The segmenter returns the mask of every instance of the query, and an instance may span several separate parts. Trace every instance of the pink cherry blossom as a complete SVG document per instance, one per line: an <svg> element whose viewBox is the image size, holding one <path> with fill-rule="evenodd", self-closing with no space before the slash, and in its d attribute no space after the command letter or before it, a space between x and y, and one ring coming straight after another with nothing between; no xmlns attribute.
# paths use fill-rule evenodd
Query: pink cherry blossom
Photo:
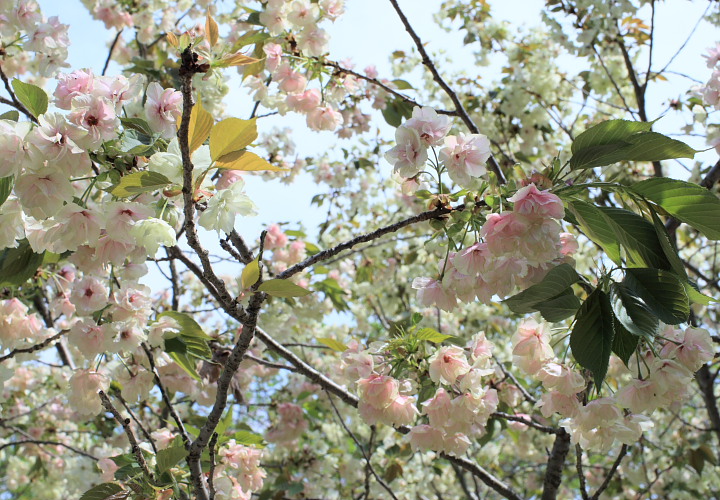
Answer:
<svg viewBox="0 0 720 500"><path fill-rule="evenodd" d="M559 197L548 191L539 191L533 182L517 191L512 197L508 198L509 201L514 203L513 211L530 217L550 217L560 219L564 218L564 208L562 202Z"/></svg>
<svg viewBox="0 0 720 500"><path fill-rule="evenodd" d="M172 139L176 134L176 121L180 118L182 110L182 93L171 88L163 89L157 82L153 82L148 85L146 93L145 112L148 122L153 129L166 139Z"/></svg>
<svg viewBox="0 0 720 500"><path fill-rule="evenodd" d="M422 425L414 426L409 433L411 447L414 451L435 450L442 450L444 447L444 435L442 431L429 425L423 424Z"/></svg>
<svg viewBox="0 0 720 500"><path fill-rule="evenodd" d="M428 159L427 148L422 141L418 132L414 129L401 126L396 129L395 138L397 145L387 152L385 155L386 160L394 166L394 171L398 173L401 177L408 178L413 177L421 171Z"/></svg>
<svg viewBox="0 0 720 500"><path fill-rule="evenodd" d="M98 372L90 370L77 370L70 379L69 383L70 389L68 396L68 402L71 408L83 417L91 417L99 414L102 408L100 398L98 394L100 390L107 390L110 382L106 376Z"/></svg>
<svg viewBox="0 0 720 500"><path fill-rule="evenodd" d="M383 409L392 404L399 395L399 385L397 380L388 376L374 374L367 378L358 380L357 382L360 399L371 406L377 409Z"/></svg>
<svg viewBox="0 0 720 500"><path fill-rule="evenodd" d="M108 290L102 282L96 278L90 276L86 276L81 280L74 282L70 298L76 309L79 314L89 314L101 309L107 304L108 298Z"/></svg>
<svg viewBox="0 0 720 500"><path fill-rule="evenodd" d="M418 290L417 297L419 303L426 307L436 306L445 311L451 312L457 305L457 299L452 291L445 289L440 281L430 278L421 277L413 279L412 288Z"/></svg>
<svg viewBox="0 0 720 500"><path fill-rule="evenodd" d="M56 106L61 109L70 110L72 101L75 97L90 94L94 87L94 76L91 69L86 70L77 70L69 74L62 74L58 75L58 83L54 93Z"/></svg>
<svg viewBox="0 0 720 500"><path fill-rule="evenodd" d="M70 121L88 131L88 135L80 139L90 148L96 148L104 142L112 139L116 137L120 122L115 112L115 108L112 102L103 97L96 97L89 95L80 95L72 99L72 110L68 117Z"/></svg>
<svg viewBox="0 0 720 500"><path fill-rule="evenodd" d="M283 51L282 50L282 46L278 44L270 42L271 43L266 43L263 47L263 52L265 53L266 57L265 63L268 70L272 72L276 70L277 67L280 63Z"/></svg>
<svg viewBox="0 0 720 500"><path fill-rule="evenodd" d="M323 130L332 131L343 124L343 118L341 114L331 106L326 106L324 107L318 107L309 112L306 120L308 127L314 130L319 131Z"/></svg>
<svg viewBox="0 0 720 500"><path fill-rule="evenodd" d="M413 107L412 117L404 123L404 127L415 129L426 146L438 146L442 144L443 140L451 128L451 123L447 116L439 115L433 108L427 107Z"/></svg>
<svg viewBox="0 0 720 500"><path fill-rule="evenodd" d="M286 101L290 109L297 112L309 113L318 108L322 100L320 92L316 89L309 89L301 93L288 95Z"/></svg>
<svg viewBox="0 0 720 500"><path fill-rule="evenodd" d="M273 75L273 81L278 82L279 89L288 93L300 93L304 91L307 84L307 80L300 72L295 71L286 61L278 66Z"/></svg>
<svg viewBox="0 0 720 500"><path fill-rule="evenodd" d="M469 184L473 178L478 178L486 173L485 163L491 154L490 149L490 143L486 136L478 134L473 134L467 135L462 133L458 136L447 136L444 141L445 147L440 150L439 159L445 164L451 179L459 185L464 186Z"/></svg>
<svg viewBox="0 0 720 500"><path fill-rule="evenodd" d="M455 346L444 346L437 350L429 360L429 374L431 379L435 382L440 382L451 385L454 384L458 377L467 373L471 369L466 357L462 348Z"/></svg>

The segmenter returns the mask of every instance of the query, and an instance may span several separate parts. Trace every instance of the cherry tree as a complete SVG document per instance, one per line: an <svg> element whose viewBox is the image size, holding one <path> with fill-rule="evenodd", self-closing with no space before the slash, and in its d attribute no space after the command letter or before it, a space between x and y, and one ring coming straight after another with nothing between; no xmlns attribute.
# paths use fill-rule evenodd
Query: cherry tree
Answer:
<svg viewBox="0 0 720 500"><path fill-rule="evenodd" d="M46 18L35 0L1 0L0 73L4 86L0 124L0 469L2 498L176 499L689 498L708 496L719 488L720 414L718 407L718 274L720 136L715 113L720 107L720 44L694 56L682 52L700 23L720 24L718 4L711 2L668 62L652 51L662 36L655 20L665 3L650 1L546 0L539 27L514 33L485 0L447 0L436 8L439 26L461 32L475 59L460 70L423 37L396 0L388 0L415 49L393 52L391 75L336 59L330 51L327 27L346 13L343 0L196 1L84 0L83 4L112 34L104 71L68 67L68 19ZM256 234L239 229L270 190L251 189L253 176L270 183L314 186L313 204L328 212L319 228L279 219ZM295 153L300 134L333 134L335 146L303 158ZM227 94L231 75L242 83L252 115L239 118ZM272 115L302 117L307 132L267 125ZM674 70L677 56L696 59L704 81ZM502 65L500 81L478 79L492 59ZM681 93L654 100L669 79Z"/></svg>

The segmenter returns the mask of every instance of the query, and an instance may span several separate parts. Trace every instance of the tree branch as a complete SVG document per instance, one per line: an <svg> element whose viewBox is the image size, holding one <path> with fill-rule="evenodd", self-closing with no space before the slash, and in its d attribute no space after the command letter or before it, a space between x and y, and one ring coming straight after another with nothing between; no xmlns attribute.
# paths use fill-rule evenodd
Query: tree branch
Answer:
<svg viewBox="0 0 720 500"><path fill-rule="evenodd" d="M564 463L570 447L570 436L563 428L557 434L547 464L543 487L542 500L555 500L558 494L558 490L561 483Z"/></svg>
<svg viewBox="0 0 720 500"><path fill-rule="evenodd" d="M131 446L131 450L143 472L148 478L153 478L153 476L149 469L142 452L138 444L134 434L130 426L130 419L124 419L112 403L104 391L99 391L98 393L102 401L103 406L108 412L112 414L115 419L123 428Z"/></svg>
<svg viewBox="0 0 720 500"><path fill-rule="evenodd" d="M605 491L609 485L612 478L616 472L622 460L627 453L629 447L625 444L623 444L619 453L608 474L603 482L595 493L590 498L590 500L599 500L601 493Z"/></svg>

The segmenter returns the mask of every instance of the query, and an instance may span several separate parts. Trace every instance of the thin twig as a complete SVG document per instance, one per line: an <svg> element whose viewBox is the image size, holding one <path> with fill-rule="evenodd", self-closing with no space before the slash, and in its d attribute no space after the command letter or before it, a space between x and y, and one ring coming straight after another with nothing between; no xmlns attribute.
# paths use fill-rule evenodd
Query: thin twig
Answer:
<svg viewBox="0 0 720 500"><path fill-rule="evenodd" d="M470 131L474 134L479 134L479 130L465 109L457 94L447 83L442 77L426 51L424 45L405 15L398 5L397 0L389 0L398 15L407 32L413 40L417 49L421 56L423 65L425 65L431 73L435 82L441 87L448 96L452 102L458 115ZM496 175L500 184L506 184L507 181L495 158L491 155L488 159L491 168Z"/></svg>
<svg viewBox="0 0 720 500"><path fill-rule="evenodd" d="M589 500L587 489L586 479L583 471L582 456L582 449L580 444L576 444L575 448L576 454L576 469L580 485L580 490L583 500Z"/></svg>
<svg viewBox="0 0 720 500"><path fill-rule="evenodd" d="M26 348L18 348L11 351L7 354L3 356L0 356L0 363L15 356L19 354L26 353L32 353L43 349L48 346L54 342L59 340L62 336L69 332L69 330L63 330L58 333L46 339L40 343L34 345Z"/></svg>
<svg viewBox="0 0 720 500"><path fill-rule="evenodd" d="M339 421L346 432L352 439L362 454L370 471L377 481L389 494L394 500L398 500L391 488L387 484L377 473L372 465L369 457L361 443L347 425L341 415L332 397L329 392L326 392L329 400L337 416Z"/></svg>
<svg viewBox="0 0 720 500"><path fill-rule="evenodd" d="M344 250L349 249L358 244L368 242L376 239L386 234L397 231L405 227L421 222L439 218L452 212L464 210L464 205L460 205L454 208L450 207L442 207L421 213L398 222L378 229L369 233L357 237L328 249L321 251L299 263L294 265L278 275L278 279L285 279L315 264L326 260L336 255Z"/></svg>
<svg viewBox="0 0 720 500"><path fill-rule="evenodd" d="M102 76L105 76L107 70L112 57L113 52L118 42L123 30L121 28L117 33L112 42L109 48L108 54L101 73Z"/></svg>
<svg viewBox="0 0 720 500"><path fill-rule="evenodd" d="M63 447L75 453L96 461L99 460L96 456L67 444L55 441L27 439L26 440L14 441L0 445L0 451L8 447L32 444L36 445L59 446Z"/></svg>
<svg viewBox="0 0 720 500"><path fill-rule="evenodd" d="M38 123L37 119L17 98L10 84L9 80L7 76L4 72L0 63L0 79L2 79L4 86L6 90L9 94L12 101L8 103L6 99L4 103L10 105L18 110L28 117L33 123Z"/></svg>
<svg viewBox="0 0 720 500"><path fill-rule="evenodd" d="M148 345L144 341L141 345L147 356L151 372L153 373L155 382L161 394L161 396L165 404L181 434L183 441L187 447L190 442L190 437L186 430L184 425L172 402L162 381L159 373L157 369L152 351Z"/></svg>
<svg viewBox="0 0 720 500"><path fill-rule="evenodd" d="M623 444L619 453L609 472L605 478L603 482L594 494L590 498L590 500L599 500L601 493L605 491L617 470L621 462L629 449L628 445Z"/></svg>
<svg viewBox="0 0 720 500"><path fill-rule="evenodd" d="M139 427L145 438L150 444L155 454L157 454L157 450L156 445L153 439L148 431L138 419L132 411L128 404L124 399L120 393L116 393L116 396L138 427Z"/></svg>
<svg viewBox="0 0 720 500"><path fill-rule="evenodd" d="M130 426L130 419L123 418L103 390L98 392L105 410L113 415L114 419L122 426L129 441L131 446L131 450L143 472L147 477L152 478L153 476L148 467L141 449Z"/></svg>

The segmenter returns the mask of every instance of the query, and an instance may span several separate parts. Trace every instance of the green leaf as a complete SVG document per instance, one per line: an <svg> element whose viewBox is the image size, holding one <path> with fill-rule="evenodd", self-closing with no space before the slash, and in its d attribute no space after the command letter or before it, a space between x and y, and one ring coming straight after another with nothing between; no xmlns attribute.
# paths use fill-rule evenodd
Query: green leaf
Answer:
<svg viewBox="0 0 720 500"><path fill-rule="evenodd" d="M622 265L620 246L616 238L614 230L609 224L608 220L597 207L589 203L582 201L576 200L574 201L568 201L568 207L570 212L574 215L583 231L592 241L601 246L609 258L618 265Z"/></svg>
<svg viewBox="0 0 720 500"><path fill-rule="evenodd" d="M671 267L660 242L656 231L652 224L645 218L628 210L612 207L596 207L605 217L618 242L623 248L628 266L633 267L651 267L663 269L667 269Z"/></svg>
<svg viewBox="0 0 720 500"><path fill-rule="evenodd" d="M706 295L697 290L693 283L686 281L683 284L686 292L691 303L695 303L704 305L708 305L714 302L720 302L720 301L712 297Z"/></svg>
<svg viewBox="0 0 720 500"><path fill-rule="evenodd" d="M169 356L189 375L194 379L201 383L201 378L197 371L196 367L196 363L195 359L190 357L186 354L182 354L177 352L168 352Z"/></svg>
<svg viewBox="0 0 720 500"><path fill-rule="evenodd" d="M678 255L675 247L664 225L656 212L650 203L648 201L647 205L651 215L653 224L658 240L672 271L684 280L688 279L683 262Z"/></svg>
<svg viewBox="0 0 720 500"><path fill-rule="evenodd" d="M9 176L7 177L0 178L0 207L7 200L12 190L14 182L14 177Z"/></svg>
<svg viewBox="0 0 720 500"><path fill-rule="evenodd" d="M402 111L396 100L395 99L387 101L386 107L382 110L382 114L386 122L393 127L397 128L401 125L403 116Z"/></svg>
<svg viewBox="0 0 720 500"><path fill-rule="evenodd" d="M443 334L439 332L432 328L427 327L419 330L415 335L415 339L426 341L437 344L442 342L454 336Z"/></svg>
<svg viewBox="0 0 720 500"><path fill-rule="evenodd" d="M220 421L218 425L214 431L220 436L224 436L226 431L232 423L233 417L233 411L232 406L226 410L225 415Z"/></svg>
<svg viewBox="0 0 720 500"><path fill-rule="evenodd" d="M18 121L20 116L18 111L16 110L10 110L0 115L0 120L8 120L17 122Z"/></svg>
<svg viewBox="0 0 720 500"><path fill-rule="evenodd" d="M119 500L127 498L132 492L128 490L125 490L119 485L115 483L102 483L91 488L84 493L80 498L80 500Z"/></svg>
<svg viewBox="0 0 720 500"><path fill-rule="evenodd" d="M573 155L580 151L591 147L612 144L621 142L626 138L638 133L649 131L652 125L652 122L640 122L617 119L602 122L579 134L572 143L571 150Z"/></svg>
<svg viewBox="0 0 720 500"><path fill-rule="evenodd" d="M121 117L120 120L122 125L127 129L131 129L141 133L151 138L155 133L150 126L146 120L139 118L127 118Z"/></svg>
<svg viewBox="0 0 720 500"><path fill-rule="evenodd" d="M7 248L0 252L0 287L11 286L19 286L23 284L35 274L38 268L42 264L44 254L37 254L33 252L27 240L25 238L19 242L17 247L13 248Z"/></svg>
<svg viewBox="0 0 720 500"><path fill-rule="evenodd" d="M299 286L287 280L279 279L273 279L262 283L258 288L258 291L264 292L272 296L285 298L292 297L302 297L311 294L312 291Z"/></svg>
<svg viewBox="0 0 720 500"><path fill-rule="evenodd" d="M188 453L184 446L180 445L181 446L174 446L159 450L157 454L156 462L159 475L166 471L175 466L186 457Z"/></svg>
<svg viewBox="0 0 720 500"><path fill-rule="evenodd" d="M212 159L217 160L226 155L244 149L254 141L258 137L258 133L256 123L256 119L244 120L236 118L227 118L214 125L210 133L210 150Z"/></svg>
<svg viewBox="0 0 720 500"><path fill-rule="evenodd" d="M573 170L591 168L608 165L622 161L657 161L676 158L688 158L692 159L697 151L682 142L655 132L643 132L627 137L621 142L594 146L582 149L575 153L570 160L570 165Z"/></svg>
<svg viewBox="0 0 720 500"><path fill-rule="evenodd" d="M320 343L330 348L335 351L339 352L343 352L347 350L348 346L341 342L337 340L330 338L317 338L316 340Z"/></svg>
<svg viewBox="0 0 720 500"><path fill-rule="evenodd" d="M248 431L241 430L234 433L231 438L236 440L235 441L239 444L246 446L253 446L261 448L265 447L265 442L263 437Z"/></svg>
<svg viewBox="0 0 720 500"><path fill-rule="evenodd" d="M624 363L627 367L630 358L635 351L639 342L639 337L626 330L616 318L613 324L614 328L614 335L612 345L612 352L616 354Z"/></svg>
<svg viewBox="0 0 720 500"><path fill-rule="evenodd" d="M665 323L674 325L687 321L690 311L688 296L682 283L678 277L669 271L654 269L632 268L634 269L626 269L623 284L628 289L641 298L650 311Z"/></svg>
<svg viewBox="0 0 720 500"><path fill-rule="evenodd" d="M559 322L575 314L581 305L580 301L575 295L570 287L568 287L556 296L547 300L538 303L534 306L540 313L545 320L549 322Z"/></svg>
<svg viewBox="0 0 720 500"><path fill-rule="evenodd" d="M577 272L568 264L562 264L550 270L540 283L538 283L523 291L503 301L512 311L518 314L526 314L538 310L536 305L549 299L556 297L566 289L579 280Z"/></svg>
<svg viewBox="0 0 720 500"><path fill-rule="evenodd" d="M180 325L181 331L181 335L191 337L207 340L213 340L213 337L206 334L202 328L192 317L187 314L176 311L164 311L157 316L158 319L165 316L170 317L176 321Z"/></svg>
<svg viewBox="0 0 720 500"><path fill-rule="evenodd" d="M151 171L136 172L126 175L121 178L120 183L111 190L111 194L119 198L124 198L146 192L156 191L170 185L171 181L166 177L159 173Z"/></svg>
<svg viewBox="0 0 720 500"><path fill-rule="evenodd" d="M665 178L652 178L637 183L629 187L631 191L658 205L668 213L679 220L688 224L710 239L716 240L720 239L720 199L715 195L699 185L677 180Z"/></svg>
<svg viewBox="0 0 720 500"><path fill-rule="evenodd" d="M260 275L260 271L258 259L255 259L246 265L241 274L241 285L243 289L248 289L258 281Z"/></svg>
<svg viewBox="0 0 720 500"><path fill-rule="evenodd" d="M631 290L619 283L612 283L610 286L610 300L613 311L618 322L629 332L635 335L644 337L651 341L657 333L659 327L659 323L658 319L645 304L640 297Z"/></svg>
<svg viewBox="0 0 720 500"><path fill-rule="evenodd" d="M392 81L392 82L398 90L414 90L414 88L411 84L404 80L400 79L396 79Z"/></svg>
<svg viewBox="0 0 720 500"><path fill-rule="evenodd" d="M198 149L205 141L209 136L214 123L214 119L210 113L203 108L202 101L198 94L197 103L192 108L189 121L188 136L188 142L191 153ZM179 130L181 125L181 121L179 119L177 125Z"/></svg>
<svg viewBox="0 0 720 500"><path fill-rule="evenodd" d="M17 98L27 109L33 116L38 117L46 112L48 108L48 97L44 90L35 85L23 82L17 79L13 79L12 84L13 89Z"/></svg>
<svg viewBox="0 0 720 500"><path fill-rule="evenodd" d="M608 297L602 290L596 289L587 298L577 313L574 327L570 337L570 346L574 357L579 364L592 372L596 386L599 392L608 369L609 359L612 349L614 333L612 311Z"/></svg>

